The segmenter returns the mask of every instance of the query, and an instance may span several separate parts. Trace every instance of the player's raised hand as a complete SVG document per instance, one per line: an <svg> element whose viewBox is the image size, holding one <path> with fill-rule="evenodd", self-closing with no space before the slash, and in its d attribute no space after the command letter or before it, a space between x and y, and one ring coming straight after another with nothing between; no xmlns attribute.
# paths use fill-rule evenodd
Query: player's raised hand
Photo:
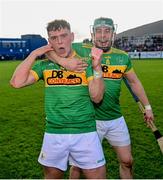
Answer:
<svg viewBox="0 0 163 180"><path fill-rule="evenodd" d="M92 62L93 69L96 70L97 69L98 70L101 66L101 57L103 53L103 51L101 49L93 47L91 50Z"/></svg>

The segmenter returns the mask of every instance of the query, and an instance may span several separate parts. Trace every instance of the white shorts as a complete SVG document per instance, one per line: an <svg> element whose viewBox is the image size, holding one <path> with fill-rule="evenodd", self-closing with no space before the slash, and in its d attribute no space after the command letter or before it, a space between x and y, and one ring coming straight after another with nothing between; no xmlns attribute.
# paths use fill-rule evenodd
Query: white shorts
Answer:
<svg viewBox="0 0 163 180"><path fill-rule="evenodd" d="M111 145L114 146L125 146L130 145L130 138L127 126L123 116L122 117L112 120L103 121L99 120L96 120L96 125L98 134L101 141L102 143L103 138L106 138Z"/></svg>
<svg viewBox="0 0 163 180"><path fill-rule="evenodd" d="M73 134L55 134L45 133L44 136L43 143L39 158L38 157L38 162L43 165L49 167L54 167L59 169L63 171L67 170L67 165L69 160L70 165L73 165L78 167L82 169L91 169L99 167L104 165L105 164L105 160L102 148L97 132L89 132L91 133Z"/></svg>

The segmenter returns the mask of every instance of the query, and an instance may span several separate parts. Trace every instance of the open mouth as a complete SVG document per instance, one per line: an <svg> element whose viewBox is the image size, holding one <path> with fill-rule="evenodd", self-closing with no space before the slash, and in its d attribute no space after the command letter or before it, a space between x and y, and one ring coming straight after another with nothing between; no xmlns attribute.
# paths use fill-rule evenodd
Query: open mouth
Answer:
<svg viewBox="0 0 163 180"><path fill-rule="evenodd" d="M60 55L61 54L65 53L65 51L66 51L64 47L60 47L59 50Z"/></svg>
<svg viewBox="0 0 163 180"><path fill-rule="evenodd" d="M109 42L110 41L104 41L100 40L98 41L101 45L102 46L108 46Z"/></svg>
<svg viewBox="0 0 163 180"><path fill-rule="evenodd" d="M97 40L101 43L108 43L110 41L106 40Z"/></svg>

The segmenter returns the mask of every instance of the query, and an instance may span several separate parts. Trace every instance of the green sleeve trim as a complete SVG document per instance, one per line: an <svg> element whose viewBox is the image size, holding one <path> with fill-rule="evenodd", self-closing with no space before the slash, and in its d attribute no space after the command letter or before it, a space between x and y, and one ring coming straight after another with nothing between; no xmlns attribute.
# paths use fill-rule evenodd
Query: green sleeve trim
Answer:
<svg viewBox="0 0 163 180"><path fill-rule="evenodd" d="M127 74L131 72L134 72L134 69L132 68L130 69L126 72L123 74Z"/></svg>

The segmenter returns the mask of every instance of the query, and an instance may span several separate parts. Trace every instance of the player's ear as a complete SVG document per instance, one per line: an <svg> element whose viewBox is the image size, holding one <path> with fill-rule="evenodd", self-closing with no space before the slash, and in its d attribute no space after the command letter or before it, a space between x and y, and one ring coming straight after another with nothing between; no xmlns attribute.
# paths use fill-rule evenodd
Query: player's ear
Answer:
<svg viewBox="0 0 163 180"><path fill-rule="evenodd" d="M48 43L51 44L50 42L49 33L48 31L47 35L48 33Z"/></svg>
<svg viewBox="0 0 163 180"><path fill-rule="evenodd" d="M113 32L113 36L115 40L116 34L117 36L116 32Z"/></svg>
<svg viewBox="0 0 163 180"><path fill-rule="evenodd" d="M91 33L91 38L93 43L95 39L94 33Z"/></svg>
<svg viewBox="0 0 163 180"><path fill-rule="evenodd" d="M51 44L52 44L50 38L48 36L48 43Z"/></svg>
<svg viewBox="0 0 163 180"><path fill-rule="evenodd" d="M74 39L74 34L75 33L71 32L71 40L73 43Z"/></svg>

